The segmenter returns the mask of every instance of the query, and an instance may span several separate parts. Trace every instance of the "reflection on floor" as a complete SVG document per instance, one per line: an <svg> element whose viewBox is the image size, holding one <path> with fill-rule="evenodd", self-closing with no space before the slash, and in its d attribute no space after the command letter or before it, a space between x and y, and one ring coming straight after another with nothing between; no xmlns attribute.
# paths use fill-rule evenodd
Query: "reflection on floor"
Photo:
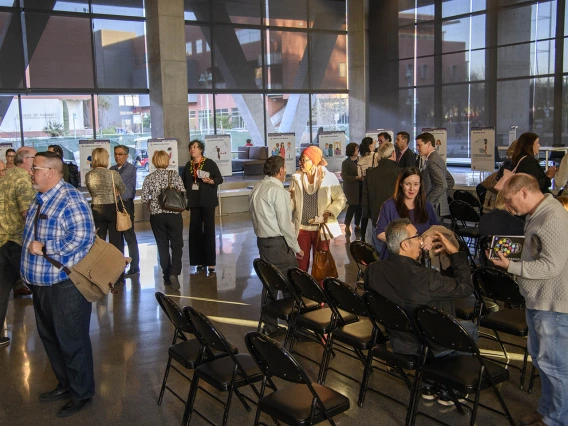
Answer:
<svg viewBox="0 0 568 426"><path fill-rule="evenodd" d="M168 392L161 407L156 404L167 359L167 348L171 342L173 329L155 301L154 294L156 290L164 291L161 272L156 260L157 251L148 223L136 223L141 252L140 279L129 279L118 295L110 295L93 306L91 333L94 353L97 396L87 409L68 419L61 420L54 417L63 402L39 403L37 394L51 389L56 383L36 329L32 299L11 299L7 319L8 334L13 340L8 347L0 348L0 408L0 425L40 425L175 425L181 422L184 406ZM217 276L210 276L190 269L185 252L181 291L170 293L182 305L190 305L212 317L229 340L246 353L243 337L245 333L256 328L259 312L261 285L252 268L252 260L257 257L256 239L247 213L223 217L217 228ZM335 419L339 425L404 425L405 408L375 394L368 393L364 408L357 407L358 384L330 371L326 384L347 395L351 401L351 410ZM518 388L519 373L512 369L510 382L501 385L502 393L516 419L535 410L540 393L540 381L537 380L532 396ZM333 241L332 250L341 279L352 283L356 275L356 268L348 253L349 240L339 236ZM402 382L376 372L371 379L372 386L403 400L408 399L408 392ZM455 408L450 409L434 403L427 407L421 402L419 408L451 424L468 424L469 420L457 414ZM252 425L254 420L254 411L248 414L235 398L229 418L229 425ZM338 354L331 364L360 379L363 370L361 365ZM220 423L223 410L209 398L200 394L196 404ZM480 408L477 424L507 424L502 417ZM316 345L302 342L297 345L298 350L316 359L321 358L321 348ZM189 389L187 382L172 371L169 383L184 396ZM482 393L482 400L497 408L496 399L489 390ZM313 364L300 359L314 379L318 375ZM483 340L481 345L499 355L499 349ZM203 421L195 415L191 424L202 425ZM520 365L518 353L513 353L516 365ZM430 422L419 417L418 424ZM187 241L187 223L183 240Z"/></svg>

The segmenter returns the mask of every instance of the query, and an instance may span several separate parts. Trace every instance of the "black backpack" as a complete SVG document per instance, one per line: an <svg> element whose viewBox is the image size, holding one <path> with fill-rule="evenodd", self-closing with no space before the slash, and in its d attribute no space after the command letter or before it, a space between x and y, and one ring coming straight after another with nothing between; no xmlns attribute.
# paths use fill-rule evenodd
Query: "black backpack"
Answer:
<svg viewBox="0 0 568 426"><path fill-rule="evenodd" d="M78 188L80 184L80 175L78 167L75 163L71 162L68 162L64 164L67 164L69 171L69 183L76 188Z"/></svg>

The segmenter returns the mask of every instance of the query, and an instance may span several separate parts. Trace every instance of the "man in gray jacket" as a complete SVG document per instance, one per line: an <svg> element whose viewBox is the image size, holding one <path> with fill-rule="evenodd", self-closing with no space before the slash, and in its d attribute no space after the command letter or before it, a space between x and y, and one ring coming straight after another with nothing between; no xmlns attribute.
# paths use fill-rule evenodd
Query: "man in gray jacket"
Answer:
<svg viewBox="0 0 568 426"><path fill-rule="evenodd" d="M526 301L526 319L528 327L528 350L532 358L534 366L539 369L542 385L542 393L537 410L534 414L527 416L520 421L521 425L568 426L568 358L565 354L568 350L568 251L565 246L568 236L568 213L558 201L550 194L542 194L536 179L528 174L517 173L504 186L502 194L508 208L517 215L527 215L525 227L525 242L520 261L512 262L499 253L499 259L494 261L495 265L505 268L510 273L517 276L521 292Z"/></svg>
<svg viewBox="0 0 568 426"><path fill-rule="evenodd" d="M447 194L448 184L446 178L448 172L444 159L439 155L435 149L435 137L430 133L424 132L416 137L416 143L417 149L421 157L425 160L425 164L422 174L422 183L427 202L431 203L440 218L449 214L449 208L447 200Z"/></svg>

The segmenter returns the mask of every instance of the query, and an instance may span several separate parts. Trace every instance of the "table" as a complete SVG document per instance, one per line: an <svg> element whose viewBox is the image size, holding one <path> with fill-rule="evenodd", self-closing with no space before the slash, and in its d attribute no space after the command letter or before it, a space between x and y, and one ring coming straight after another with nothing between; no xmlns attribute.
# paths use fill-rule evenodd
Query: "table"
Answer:
<svg viewBox="0 0 568 426"><path fill-rule="evenodd" d="M544 151L545 155L545 170L548 170L548 166L549 156L550 152L557 152L564 151L566 154L568 151L568 147L557 147L545 146L541 146L539 150L540 151ZM504 151L508 150L509 146L499 146L497 151Z"/></svg>

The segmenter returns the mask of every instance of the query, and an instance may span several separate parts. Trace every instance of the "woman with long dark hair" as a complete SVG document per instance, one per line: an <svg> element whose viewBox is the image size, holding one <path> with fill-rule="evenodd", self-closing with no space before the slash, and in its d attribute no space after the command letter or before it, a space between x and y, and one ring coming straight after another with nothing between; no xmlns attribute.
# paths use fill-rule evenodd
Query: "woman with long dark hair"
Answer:
<svg viewBox="0 0 568 426"><path fill-rule="evenodd" d="M361 219L361 207L362 185L363 178L360 174L360 170L358 166L358 161L359 145L356 143L349 143L346 147L346 153L347 157L342 164L341 176L343 181L343 190L349 206L345 215L345 234L350 236L351 232L350 225L355 214L355 226L359 227Z"/></svg>
<svg viewBox="0 0 568 426"><path fill-rule="evenodd" d="M422 234L432 226L438 224L437 216L430 202L426 201L424 192L422 186L422 180L420 170L415 167L402 170L396 183L393 197L386 201L383 205L380 212L375 232L379 240L386 242L386 227L393 220L399 218L408 218L416 228L419 234ZM387 258L388 253L385 244L381 253L381 259ZM431 245L431 241L425 241L423 249L429 250Z"/></svg>
<svg viewBox="0 0 568 426"><path fill-rule="evenodd" d="M548 193L551 186L551 179L556 175L556 167L552 166L545 173L540 165L538 159L534 157L537 156L540 148L539 137L537 134L529 132L524 132L518 139L512 158L514 167L516 167L516 173L526 173L536 178L542 193Z"/></svg>
<svg viewBox="0 0 568 426"><path fill-rule="evenodd" d="M379 161L379 155L375 151L375 141L370 137L366 137L362 139L359 149L360 159L359 157L358 165L363 181L363 185L365 185L366 174L368 169L376 167ZM362 205L361 232L361 240L365 241L366 230L369 219L371 215L369 206Z"/></svg>

